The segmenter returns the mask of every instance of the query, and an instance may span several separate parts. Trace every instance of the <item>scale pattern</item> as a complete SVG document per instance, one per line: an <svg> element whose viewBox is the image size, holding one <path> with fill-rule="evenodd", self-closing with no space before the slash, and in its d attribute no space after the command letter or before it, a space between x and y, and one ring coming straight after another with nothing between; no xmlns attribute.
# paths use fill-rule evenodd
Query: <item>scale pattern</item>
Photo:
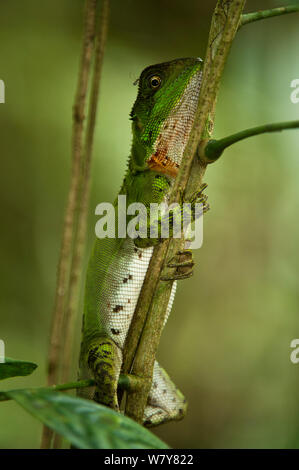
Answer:
<svg viewBox="0 0 299 470"><path fill-rule="evenodd" d="M157 152L165 157L178 167L180 165L183 155L190 133L193 124L199 96L201 76L201 72L196 72L191 78L183 94L176 105L170 113L162 126L160 134L154 146L154 152Z"/></svg>
<svg viewBox="0 0 299 470"><path fill-rule="evenodd" d="M170 176L175 177L179 168L192 127L196 111L200 88L201 76L201 72L197 71L190 79L185 91L171 111L168 117L161 126L160 132L153 147L153 153L148 162L150 168L162 171L160 165L163 171Z"/></svg>
<svg viewBox="0 0 299 470"><path fill-rule="evenodd" d="M126 337L136 306L139 295L148 267L153 251L153 247L143 248L137 248L132 239L129 238L124 241L119 251L117 258L115 258L109 268L105 281L105 287L101 291L100 303L101 319L101 325L107 335L113 338L114 341L122 350Z"/></svg>

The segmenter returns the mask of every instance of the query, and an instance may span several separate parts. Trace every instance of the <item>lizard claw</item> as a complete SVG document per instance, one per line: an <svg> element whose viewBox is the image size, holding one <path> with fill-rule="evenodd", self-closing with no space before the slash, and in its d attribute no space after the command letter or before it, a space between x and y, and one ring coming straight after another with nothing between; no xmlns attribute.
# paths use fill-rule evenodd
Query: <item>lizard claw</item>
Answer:
<svg viewBox="0 0 299 470"><path fill-rule="evenodd" d="M193 271L194 263L191 250L179 250L174 257L172 257L166 265L169 268L174 268L174 273L169 275L161 276L161 280L180 280L189 278L193 275Z"/></svg>

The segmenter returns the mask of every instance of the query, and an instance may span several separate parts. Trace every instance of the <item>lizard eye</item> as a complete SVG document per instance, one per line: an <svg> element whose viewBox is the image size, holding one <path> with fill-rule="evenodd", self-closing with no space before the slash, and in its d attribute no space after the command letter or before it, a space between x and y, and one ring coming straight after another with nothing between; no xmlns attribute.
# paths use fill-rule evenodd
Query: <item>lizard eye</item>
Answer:
<svg viewBox="0 0 299 470"><path fill-rule="evenodd" d="M152 89L156 89L159 88L160 84L161 84L161 80L160 76L156 75L154 75L149 78L149 84Z"/></svg>

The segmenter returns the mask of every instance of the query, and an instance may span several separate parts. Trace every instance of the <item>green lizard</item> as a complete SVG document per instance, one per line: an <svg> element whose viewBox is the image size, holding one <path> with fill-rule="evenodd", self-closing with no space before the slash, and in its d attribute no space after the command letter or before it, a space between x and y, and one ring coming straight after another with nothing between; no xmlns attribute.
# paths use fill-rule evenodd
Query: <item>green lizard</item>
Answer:
<svg viewBox="0 0 299 470"><path fill-rule="evenodd" d="M133 142L127 170L119 195L126 195L128 205L134 202L142 202L148 210L151 203L160 203L166 200L178 171L193 123L200 89L202 63L201 59L185 58L147 67L142 73L138 81L138 95L130 115L132 120ZM94 389L81 389L80 395L119 410L117 386L122 363L122 351L126 337L153 250L153 246L160 239L144 238L116 238L96 239L90 259L87 273L80 359L80 379L95 378L97 385ZM162 368L155 362L152 387L149 395L144 417L144 425L151 426L174 419L182 418L186 409L186 401ZM193 200L203 204L206 211L206 196L202 196L202 187ZM171 309L175 293L176 283L174 283L166 314L166 321ZM118 198L113 205L117 210Z"/></svg>

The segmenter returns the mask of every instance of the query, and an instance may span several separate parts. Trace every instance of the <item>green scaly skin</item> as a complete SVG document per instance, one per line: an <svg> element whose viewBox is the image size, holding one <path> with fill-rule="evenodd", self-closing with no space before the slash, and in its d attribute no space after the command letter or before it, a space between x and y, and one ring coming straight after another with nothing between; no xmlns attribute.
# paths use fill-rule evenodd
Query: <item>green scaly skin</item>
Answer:
<svg viewBox="0 0 299 470"><path fill-rule="evenodd" d="M133 140L127 171L119 195L126 195L127 205L136 202L142 202L148 210L151 203L159 203L166 201L180 164L193 122L199 92L202 63L199 59L187 58L147 67L142 73L138 81L139 86L137 99L131 112ZM86 281L84 312L80 361L80 379L95 378L97 385L93 390L81 390L79 395L89 398L118 410L117 387L122 361L122 350L150 259L152 255L153 245L160 242L159 234L157 239L145 238L110 238L96 239L89 263ZM156 361L152 386L144 416L144 425L151 426L174 419L181 419L186 410L186 401L181 393L176 388L166 373ZM206 197L199 191L192 201L206 203ZM166 317L169 315L174 295L174 287ZM114 204L117 213L118 199ZM163 216L159 216L159 224L163 220Z"/></svg>

